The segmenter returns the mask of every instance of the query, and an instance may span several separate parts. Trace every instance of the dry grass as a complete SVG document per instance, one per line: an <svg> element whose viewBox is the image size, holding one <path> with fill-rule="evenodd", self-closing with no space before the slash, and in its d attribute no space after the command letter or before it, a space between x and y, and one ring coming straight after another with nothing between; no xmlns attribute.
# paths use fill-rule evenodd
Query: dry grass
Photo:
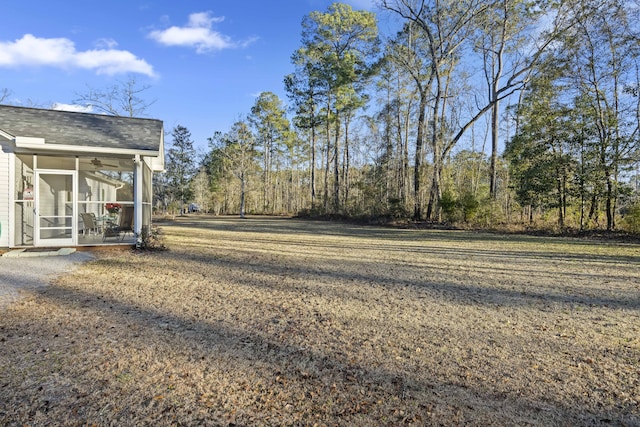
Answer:
<svg viewBox="0 0 640 427"><path fill-rule="evenodd" d="M640 425L640 250L638 246L546 238L502 236L464 232L399 230L277 219L196 218L182 218L163 226L170 251L151 253L108 252L0 314L0 425L364 425Z"/></svg>

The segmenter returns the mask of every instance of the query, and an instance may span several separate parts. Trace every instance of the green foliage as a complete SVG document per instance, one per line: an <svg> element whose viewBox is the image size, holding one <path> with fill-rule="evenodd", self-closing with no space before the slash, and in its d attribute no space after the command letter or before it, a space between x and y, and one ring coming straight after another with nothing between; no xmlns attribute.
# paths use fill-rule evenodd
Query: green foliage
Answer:
<svg viewBox="0 0 640 427"><path fill-rule="evenodd" d="M624 230L633 233L640 234L640 203L635 203L627 209L622 222L622 226Z"/></svg>
<svg viewBox="0 0 640 427"><path fill-rule="evenodd" d="M479 227L488 229L493 228L506 223L507 219L504 211L498 202L489 199L484 202L480 203L474 217L473 224Z"/></svg>
<svg viewBox="0 0 640 427"><path fill-rule="evenodd" d="M509 161L511 176L511 183L515 192L516 200L519 204L531 208L556 209L555 213L560 228L564 227L565 217L572 192L573 174L576 164L572 154L575 148L572 144L578 131L572 116L572 112L562 95L562 89L555 80L559 78L562 70L553 63L547 63L546 72L533 78L518 111L521 122L518 132L507 144L504 157Z"/></svg>
<svg viewBox="0 0 640 427"><path fill-rule="evenodd" d="M210 178L203 166L192 180L191 185L193 197L192 201L199 205L201 210L204 212L209 212L212 199L213 198L212 187L210 183Z"/></svg>
<svg viewBox="0 0 640 427"><path fill-rule="evenodd" d="M388 212L389 216L393 219L407 219L411 217L411 213L402 199L398 198L389 198L388 203Z"/></svg>
<svg viewBox="0 0 640 427"><path fill-rule="evenodd" d="M517 0L497 3L415 2L389 0L381 3L382 7L400 13L402 30L387 46L385 60L379 60L376 21L373 13L355 11L345 4L334 4L325 11L312 12L303 19L301 44L291 57L296 70L284 78L295 131L291 130L282 103L271 91L260 94L248 117L253 133L251 148L244 151L241 141L249 134L236 125L230 132L218 135L204 161L216 213L236 209L240 195L247 195L247 210L263 214L305 212L315 215L328 213L360 217L439 219L441 212L446 221L490 227L517 220L543 227L600 228L620 213L627 218L618 225L633 228L634 210L624 210L634 199L627 196L622 182L630 176L629 163L638 158L638 56L630 53L628 31L638 32L637 21L627 20L628 4L587 2L582 5L568 3L538 4ZM481 67L490 90L483 95L470 88L465 79L471 64ZM502 159L484 154L499 148L484 145L503 128L510 136ZM542 33L535 30L548 15L549 7L557 7ZM375 111L365 111L371 94L377 94ZM371 84L371 76L381 70L376 91ZM467 150L458 150L458 140L470 143ZM506 111L508 121L492 121ZM499 99L499 107L492 111L490 103ZM507 102L517 102L517 108L506 108Z"/></svg>
<svg viewBox="0 0 640 427"><path fill-rule="evenodd" d="M184 205L192 196L191 180L197 171L196 152L191 138L191 134L187 128L178 124L172 131L173 142L171 146L167 151L166 174L168 192L173 196L173 199Z"/></svg>
<svg viewBox="0 0 640 427"><path fill-rule="evenodd" d="M183 205L181 201L177 200L172 200L167 206L167 211L172 214L177 214L181 213L181 210Z"/></svg>
<svg viewBox="0 0 640 427"><path fill-rule="evenodd" d="M341 181L345 178L338 172L343 166L348 172L349 164L349 154L344 148L349 142L346 137L349 124L358 110L364 107L368 98L366 85L377 70L376 64L379 45L377 22L374 14L366 11L355 11L348 5L334 2L325 13L314 10L302 20L302 45L291 58L296 66L296 72L285 78L285 85L288 93L295 103L297 116L293 121L304 128L311 129L316 136L316 126L324 125L325 139L327 155L332 157L333 181L332 209L335 213L341 210ZM325 165L325 174L329 174L329 161ZM344 141L339 140L343 129L345 137ZM315 139L312 148L315 156Z"/></svg>
<svg viewBox="0 0 640 427"><path fill-rule="evenodd" d="M273 92L262 92L251 109L249 120L256 132L256 148L262 151L263 201L263 208L266 213L275 213L275 207L273 202L276 189L272 177L284 164L293 163L294 159L290 157L293 153L293 145L297 139L291 137L290 124L281 101Z"/></svg>
<svg viewBox="0 0 640 427"><path fill-rule="evenodd" d="M480 202L473 194L469 192L464 192L460 198L458 203L463 213L464 221L467 222L474 218L480 206Z"/></svg>
<svg viewBox="0 0 640 427"><path fill-rule="evenodd" d="M452 222L461 222L468 223L473 221L476 216L481 205L481 203L473 193L466 191L459 195L455 195L453 191L448 189L442 192L442 196L439 201L445 220Z"/></svg>
<svg viewBox="0 0 640 427"><path fill-rule="evenodd" d="M249 121L256 131L257 137L257 141L263 145L265 150L281 150L282 146L286 147L288 142L286 135L290 127L290 123L286 117L285 110L279 97L271 92L264 92L260 94L251 110Z"/></svg>
<svg viewBox="0 0 640 427"><path fill-rule="evenodd" d="M239 120L233 124L230 131L224 134L217 132L209 141L210 145L215 153L222 156L219 160L222 162L224 174L229 174L237 179L239 198L239 213L241 217L245 217L246 203L246 197L249 191L248 187L255 172L258 168L257 164L256 139L247 122L243 120Z"/></svg>
<svg viewBox="0 0 640 427"><path fill-rule="evenodd" d="M454 222L460 219L457 217L458 209L458 203L457 199L455 195L451 190L447 189L448 190L443 191L442 196L439 201L439 205L443 212L444 216L446 220Z"/></svg>

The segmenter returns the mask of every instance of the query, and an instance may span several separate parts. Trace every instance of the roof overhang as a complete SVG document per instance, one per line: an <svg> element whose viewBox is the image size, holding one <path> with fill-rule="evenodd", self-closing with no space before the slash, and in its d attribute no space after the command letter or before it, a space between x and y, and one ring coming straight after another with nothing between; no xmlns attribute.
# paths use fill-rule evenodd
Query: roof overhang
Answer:
<svg viewBox="0 0 640 427"><path fill-rule="evenodd" d="M15 136L7 132L0 129L0 136L1 136L9 140L15 141Z"/></svg>
<svg viewBox="0 0 640 427"><path fill-rule="evenodd" d="M110 154L116 156L133 156L137 155L147 157L160 157L160 150L151 150L124 148L104 147L94 147L59 144L45 144L44 139L38 138L15 137L14 139L17 152L45 152L75 155L82 154Z"/></svg>
<svg viewBox="0 0 640 427"><path fill-rule="evenodd" d="M16 136L14 139L16 146L27 145L34 145L41 146L45 144L45 140L44 138L32 137Z"/></svg>
<svg viewBox="0 0 640 427"><path fill-rule="evenodd" d="M164 144L164 131L160 136L160 144L159 148L158 155L149 157L151 170L155 172L164 172L165 168Z"/></svg>

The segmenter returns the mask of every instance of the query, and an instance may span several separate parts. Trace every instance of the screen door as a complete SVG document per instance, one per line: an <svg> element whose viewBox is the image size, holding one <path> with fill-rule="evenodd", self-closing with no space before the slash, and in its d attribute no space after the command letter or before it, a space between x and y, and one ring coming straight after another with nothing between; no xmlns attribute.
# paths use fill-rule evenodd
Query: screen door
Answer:
<svg viewBox="0 0 640 427"><path fill-rule="evenodd" d="M75 188L75 171L36 171L35 226L35 237L34 242L35 246L75 246L75 205L74 200Z"/></svg>

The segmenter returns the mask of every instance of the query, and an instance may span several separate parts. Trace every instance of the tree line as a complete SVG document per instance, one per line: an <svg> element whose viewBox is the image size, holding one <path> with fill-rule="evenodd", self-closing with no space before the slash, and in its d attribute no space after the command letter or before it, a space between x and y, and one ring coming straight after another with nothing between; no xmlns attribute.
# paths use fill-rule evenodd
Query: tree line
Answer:
<svg viewBox="0 0 640 427"><path fill-rule="evenodd" d="M624 226L635 232L640 225L640 208L638 202L638 144L640 136L640 6L623 0L539 0L380 0L379 10L399 19L399 31L385 41L380 39L376 14L336 2L323 12L313 12L303 18L300 47L291 55L292 73L282 78L288 102L269 91L259 95L250 111L225 131L216 131L208 140L208 152L197 162L189 131L180 125L172 130L173 143L167 153L167 172L157 178L157 198L164 208L184 209L185 202L194 202L203 210L218 214L290 214L462 222L485 226L519 222L564 228L612 230Z"/></svg>

